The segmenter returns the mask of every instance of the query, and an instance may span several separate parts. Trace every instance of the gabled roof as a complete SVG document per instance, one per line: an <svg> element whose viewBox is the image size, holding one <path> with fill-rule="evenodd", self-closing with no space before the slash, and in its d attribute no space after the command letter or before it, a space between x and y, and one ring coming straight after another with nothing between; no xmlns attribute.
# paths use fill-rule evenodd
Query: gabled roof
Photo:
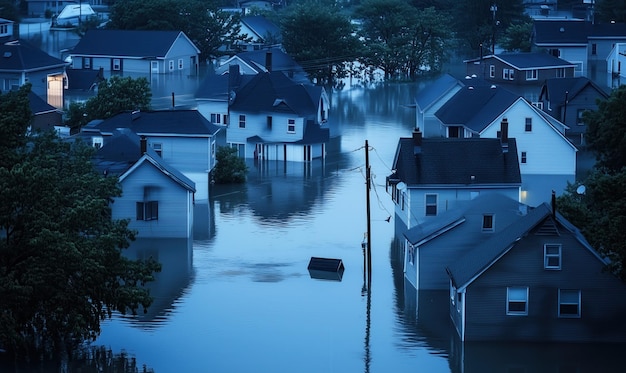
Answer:
<svg viewBox="0 0 626 373"><path fill-rule="evenodd" d="M242 17L241 22L253 31L257 36L263 40L265 40L269 37L271 37L276 41L280 42L281 38L281 31L279 27L272 22L268 20L263 16L248 16Z"/></svg>
<svg viewBox="0 0 626 373"><path fill-rule="evenodd" d="M66 71L68 90L75 90L88 91L92 90L97 86L100 81L104 80L103 74L101 70L81 69L67 69Z"/></svg>
<svg viewBox="0 0 626 373"><path fill-rule="evenodd" d="M590 87L598 92L599 95L605 98L609 97L608 93L591 80L585 77L571 77L569 78L553 78L547 79L542 88L539 99L542 100L544 97L550 101L554 106L562 106L565 102L566 91L568 100L572 100L587 87ZM589 103L594 105L594 102Z"/></svg>
<svg viewBox="0 0 626 373"><path fill-rule="evenodd" d="M271 57L271 71L280 71L301 73L305 73L301 66L293 60L294 59L279 48L270 48L244 52L239 53L225 61L222 65L215 70L217 74L223 73L224 74L228 72L228 66L235 62L233 60L239 60L257 72L267 72L267 66L266 66L268 54L269 53Z"/></svg>
<svg viewBox="0 0 626 373"><path fill-rule="evenodd" d="M434 104L446 94L456 87L463 87L465 84L449 74L444 74L431 83L426 87L418 92L415 98L415 102L418 110L424 111Z"/></svg>
<svg viewBox="0 0 626 373"><path fill-rule="evenodd" d="M140 135L163 135L187 137L210 137L215 135L221 128L211 123L201 114L196 110L163 110L161 111L131 112L123 112L103 121L95 121L87 125L85 130L98 130L104 134L112 134L117 128L128 128Z"/></svg>
<svg viewBox="0 0 626 373"><path fill-rule="evenodd" d="M65 62L46 53L40 49L23 40L18 40L5 43L0 46L0 71L13 72L25 72L34 71L57 68L61 70L65 68L66 64Z"/></svg>
<svg viewBox="0 0 626 373"><path fill-rule="evenodd" d="M49 104L44 100L40 97L31 91L28 94L29 101L29 105L32 115L36 115L48 113L53 112L61 112L57 108Z"/></svg>
<svg viewBox="0 0 626 373"><path fill-rule="evenodd" d="M609 39L613 40L618 39L626 39L626 23L595 23L592 28L592 32L589 36L589 39Z"/></svg>
<svg viewBox="0 0 626 373"><path fill-rule="evenodd" d="M462 125L475 132L479 133L522 97L500 86L480 84L464 86L441 107L437 111L435 115L443 124L449 126L458 125Z"/></svg>
<svg viewBox="0 0 626 373"><path fill-rule="evenodd" d="M200 99L226 101L229 99L231 92L237 92L240 88L244 86L253 79L254 75L248 75L236 73L236 75L230 76L230 73L220 75L210 72L206 76L200 84L195 94L196 99ZM232 77L235 80L231 80Z"/></svg>
<svg viewBox="0 0 626 373"><path fill-rule="evenodd" d="M538 69L567 68L574 68L575 65L565 60L551 55L547 53L539 52L524 53L521 52L517 53L505 53L494 55L493 57L514 68L521 71L525 70Z"/></svg>
<svg viewBox="0 0 626 373"><path fill-rule="evenodd" d="M142 154L140 149L140 137L128 129L121 129L114 132L113 137L102 146L96 153L93 158L93 162L96 169L101 173L119 176L121 182L144 162L149 162L164 174L188 190L195 192L195 183L179 171L165 162L150 146L146 147L146 153Z"/></svg>
<svg viewBox="0 0 626 373"><path fill-rule="evenodd" d="M588 243L584 238L578 229L558 213L553 216L551 205L544 203L533 209L529 210L528 214L524 216L498 233L488 240L477 246L460 258L446 269L457 291L464 289L509 251L514 247L516 243L524 237L533 229L548 219L558 222L564 228L571 232L581 245L591 252L598 260L607 265L607 263Z"/></svg>
<svg viewBox="0 0 626 373"><path fill-rule="evenodd" d="M420 149L416 148L413 138L400 138L396 152L393 168L396 172L390 177L406 183L408 187L457 187L461 186L474 187L489 185L506 185L517 186L521 185L521 179L515 139L510 138L508 142L508 151L504 153L502 145L499 139L485 138L422 138Z"/></svg>
<svg viewBox="0 0 626 373"><path fill-rule="evenodd" d="M567 45L587 46L587 37L592 33L592 26L590 22L581 20L534 20L533 32L534 40L534 44L538 46Z"/></svg>
<svg viewBox="0 0 626 373"><path fill-rule="evenodd" d="M256 75L244 86L238 91L234 100L231 105L231 110L243 112L262 113L289 113L298 115L299 117L310 118L315 116L318 108L321 91L321 87L315 91L308 89L304 85L295 83L281 72L260 73Z"/></svg>
<svg viewBox="0 0 626 373"><path fill-rule="evenodd" d="M184 38L195 48L197 53L199 53L198 49L184 33L180 31L125 30L98 29L94 29L86 32L72 51L71 55L113 56L122 57L145 58L164 58L168 53L172 46L178 38Z"/></svg>

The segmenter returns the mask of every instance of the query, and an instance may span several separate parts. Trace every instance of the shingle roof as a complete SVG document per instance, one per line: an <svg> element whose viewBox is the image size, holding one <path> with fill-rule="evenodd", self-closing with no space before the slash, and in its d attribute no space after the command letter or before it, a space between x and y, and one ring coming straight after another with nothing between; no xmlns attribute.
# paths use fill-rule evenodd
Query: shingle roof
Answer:
<svg viewBox="0 0 626 373"><path fill-rule="evenodd" d="M30 109L33 115L41 114L51 112L58 111L58 109L51 105L31 91L28 93L29 103Z"/></svg>
<svg viewBox="0 0 626 373"><path fill-rule="evenodd" d="M0 71L10 71L15 72L32 71L55 68L64 69L66 63L58 58L53 57L27 42L21 40L4 43L0 47Z"/></svg>
<svg viewBox="0 0 626 373"><path fill-rule="evenodd" d="M247 17L242 17L241 22L248 26L252 30L264 40L269 37L274 38L276 42L280 42L281 38L281 31L279 27L267 19L263 16L245 16Z"/></svg>
<svg viewBox="0 0 626 373"><path fill-rule="evenodd" d="M179 36L186 38L185 34L180 31L158 31L136 30L123 30L96 29L87 31L74 48L71 53L73 55L89 55L131 57L143 58L141 57L161 58L165 57L172 46Z"/></svg>
<svg viewBox="0 0 626 373"><path fill-rule="evenodd" d="M489 86L480 84L463 87L440 108L435 114L438 119L445 125L462 125L478 133L482 131L500 115L522 97L500 86Z"/></svg>
<svg viewBox="0 0 626 373"><path fill-rule="evenodd" d="M67 69L66 71L68 87L69 90L77 90L88 91L93 89L98 83L104 79L103 75L100 70L80 69Z"/></svg>
<svg viewBox="0 0 626 373"><path fill-rule="evenodd" d="M548 97L547 98L551 103L551 105L560 106L565 103L565 94L568 93L568 100L570 100L577 96L585 87L590 86L597 90L600 95L608 99L608 94L601 88L591 80L585 77L574 77L570 78L553 78L547 79L542 90L540 100L545 93Z"/></svg>
<svg viewBox="0 0 626 373"><path fill-rule="evenodd" d="M533 24L533 29L534 43L539 46L544 45L553 45L557 44L562 45L570 44L587 45L587 37L592 33L592 26L590 22L579 20L535 20Z"/></svg>
<svg viewBox="0 0 626 373"><path fill-rule="evenodd" d="M626 23L595 23L592 27L591 35L590 33L589 38L592 39L599 39L603 38L620 39L626 39Z"/></svg>
<svg viewBox="0 0 626 373"><path fill-rule="evenodd" d="M509 139L508 151L504 152L499 139L483 138L423 138L420 152L416 156L413 138L400 138L394 164L395 170L395 177L405 183L410 187L429 186L495 185L521 185L521 179L515 139Z"/></svg>
<svg viewBox="0 0 626 373"><path fill-rule="evenodd" d="M245 75L239 74L236 76L237 80L237 87L231 87L229 80L229 74L217 75L219 74L209 73L203 80L196 91L195 97L199 99L227 100L231 91L237 92L241 87L246 85L249 81L253 79L254 75Z"/></svg>
<svg viewBox="0 0 626 373"><path fill-rule="evenodd" d="M449 74L445 74L440 77L431 83L425 88L419 91L415 98L415 103L419 109L424 110L430 106L452 89L457 86L461 87L465 84Z"/></svg>
<svg viewBox="0 0 626 373"><path fill-rule="evenodd" d="M565 60L551 55L547 53L539 52L534 53L503 53L493 56L496 58L518 70L540 69L557 68L574 68L575 65Z"/></svg>
<svg viewBox="0 0 626 373"><path fill-rule="evenodd" d="M94 128L104 133L112 133L119 128L128 128L138 134L159 134L189 136L204 136L202 137L214 136L221 128L211 123L196 110L165 110L161 111L150 111L134 113L128 112L123 112L101 122L88 123L87 127Z"/></svg>

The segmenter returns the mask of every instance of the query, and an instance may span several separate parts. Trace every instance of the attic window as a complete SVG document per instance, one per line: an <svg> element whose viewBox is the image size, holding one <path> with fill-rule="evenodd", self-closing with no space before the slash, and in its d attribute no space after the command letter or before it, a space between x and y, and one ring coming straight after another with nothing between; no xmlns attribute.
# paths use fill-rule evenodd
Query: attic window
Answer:
<svg viewBox="0 0 626 373"><path fill-rule="evenodd" d="M485 232L493 232L494 230L494 215L492 214L484 214L483 216L482 231Z"/></svg>

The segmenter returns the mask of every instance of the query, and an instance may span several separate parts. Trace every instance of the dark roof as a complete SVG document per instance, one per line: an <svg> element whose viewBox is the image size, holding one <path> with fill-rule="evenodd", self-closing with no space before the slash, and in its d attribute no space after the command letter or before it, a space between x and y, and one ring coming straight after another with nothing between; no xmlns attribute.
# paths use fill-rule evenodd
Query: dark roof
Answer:
<svg viewBox="0 0 626 373"><path fill-rule="evenodd" d="M518 70L539 69L545 69L566 67L575 68L574 64L562 59L543 52L525 53L519 52L521 53L503 53L493 56L496 58Z"/></svg>
<svg viewBox="0 0 626 373"><path fill-rule="evenodd" d="M165 57L173 44L180 37L186 38L185 34L180 31L159 31L137 30L123 30L96 29L87 31L74 48L71 53L73 55L90 55L109 56L132 57L140 57L161 58Z"/></svg>
<svg viewBox="0 0 626 373"><path fill-rule="evenodd" d="M275 24L268 20L263 16L246 16L241 18L241 22L248 26L252 30L264 40L271 36L273 42L280 42L281 38L281 31L279 27Z"/></svg>
<svg viewBox="0 0 626 373"><path fill-rule="evenodd" d="M522 97L500 86L479 84L477 85L469 85L462 88L441 107L436 111L435 116L445 125L462 125L477 133L483 130L499 116Z"/></svg>
<svg viewBox="0 0 626 373"><path fill-rule="evenodd" d="M196 110L163 110L161 111L131 112L123 112L101 122L96 122L88 124L87 126L98 130L104 133L112 133L119 128L128 128L140 135L144 134L175 135L214 136L221 128L211 123Z"/></svg>
<svg viewBox="0 0 626 373"><path fill-rule="evenodd" d="M592 32L592 27L591 22L579 20L535 20L533 28L534 43L539 46L544 45L587 44L587 38Z"/></svg>
<svg viewBox="0 0 626 373"><path fill-rule="evenodd" d="M146 154L142 154L140 149L140 137L127 128L116 130L111 138L97 151L92 160L95 167L100 173L119 176L123 175L145 155L153 165L178 183L191 191L195 191L195 183L175 168L166 163L151 147L146 146Z"/></svg>
<svg viewBox="0 0 626 373"><path fill-rule="evenodd" d="M590 39L610 38L611 39L626 39L626 23L595 23L592 28L592 32L589 36Z"/></svg>
<svg viewBox="0 0 626 373"><path fill-rule="evenodd" d="M67 69L66 71L68 87L69 90L75 90L88 91L93 90L98 83L104 79L103 74L101 70L79 69Z"/></svg>
<svg viewBox="0 0 626 373"><path fill-rule="evenodd" d="M230 74L228 73L221 75L213 73L208 73L199 86L195 93L195 97L201 99L227 100L231 91L237 92L241 87L246 85L249 81L253 79L254 75L248 75L236 74L234 81L230 82Z"/></svg>
<svg viewBox="0 0 626 373"><path fill-rule="evenodd" d="M516 141L512 138L509 139L507 152L503 152L503 148L499 139L485 138L423 138L418 155L412 138L400 138L394 163L395 173L392 177L405 183L410 187L455 185L464 186L479 185L521 185L521 178L517 155Z"/></svg>
<svg viewBox="0 0 626 373"><path fill-rule="evenodd" d="M279 48L272 48L270 49L263 49L238 53L236 56L247 63L256 68L266 68L267 57L269 52L271 55L271 71L293 71L304 72L301 66L293 60L294 59Z"/></svg>
<svg viewBox="0 0 626 373"><path fill-rule="evenodd" d="M23 40L19 40L5 43L0 46L0 71L13 71L17 72L28 71L32 71L56 68L63 69L67 63L46 53L40 49Z"/></svg>
<svg viewBox="0 0 626 373"><path fill-rule="evenodd" d="M438 100L456 86L462 87L465 84L449 74L443 74L443 75L418 92L415 98L415 102L418 108L424 110Z"/></svg>
<svg viewBox="0 0 626 373"><path fill-rule="evenodd" d="M572 77L568 78L553 78L547 79L541 91L540 100L546 95L548 100L556 107L562 106L565 102L565 97L567 92L568 101L574 98L587 87L589 86L598 91L599 96L605 98L609 97L608 93L591 80L585 77ZM593 104L596 102L592 102L589 104Z"/></svg>
<svg viewBox="0 0 626 373"><path fill-rule="evenodd" d="M48 103L40 97L31 91L28 93L29 103L30 109L33 115L41 114L45 113L58 111L58 109Z"/></svg>
<svg viewBox="0 0 626 373"><path fill-rule="evenodd" d="M319 96L321 93L321 87L317 87L317 90L310 89L301 84L297 84L287 77L281 72L257 73L250 81L237 92L236 97L231 105L231 109L237 111L259 113L263 112L268 113L272 112L279 113L292 113L305 118L312 118L317 114Z"/></svg>

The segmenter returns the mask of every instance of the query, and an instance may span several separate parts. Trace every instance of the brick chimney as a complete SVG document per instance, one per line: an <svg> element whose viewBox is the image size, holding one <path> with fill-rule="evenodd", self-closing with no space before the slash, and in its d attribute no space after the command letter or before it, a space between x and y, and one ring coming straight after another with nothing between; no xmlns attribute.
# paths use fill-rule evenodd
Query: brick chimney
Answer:
<svg viewBox="0 0 626 373"><path fill-rule="evenodd" d="M265 66L268 72L271 72L272 70L272 53L271 51L267 51L266 53L265 60Z"/></svg>
<svg viewBox="0 0 626 373"><path fill-rule="evenodd" d="M145 135L142 135L140 139L140 155L143 156L147 151L147 140Z"/></svg>
<svg viewBox="0 0 626 373"><path fill-rule="evenodd" d="M414 148L414 154L418 154L421 153L422 139L422 133L419 128L415 128L412 133L412 137Z"/></svg>
<svg viewBox="0 0 626 373"><path fill-rule="evenodd" d="M509 143L508 132L508 122L507 118L503 118L501 122L500 138L502 147L503 154L508 152Z"/></svg>

